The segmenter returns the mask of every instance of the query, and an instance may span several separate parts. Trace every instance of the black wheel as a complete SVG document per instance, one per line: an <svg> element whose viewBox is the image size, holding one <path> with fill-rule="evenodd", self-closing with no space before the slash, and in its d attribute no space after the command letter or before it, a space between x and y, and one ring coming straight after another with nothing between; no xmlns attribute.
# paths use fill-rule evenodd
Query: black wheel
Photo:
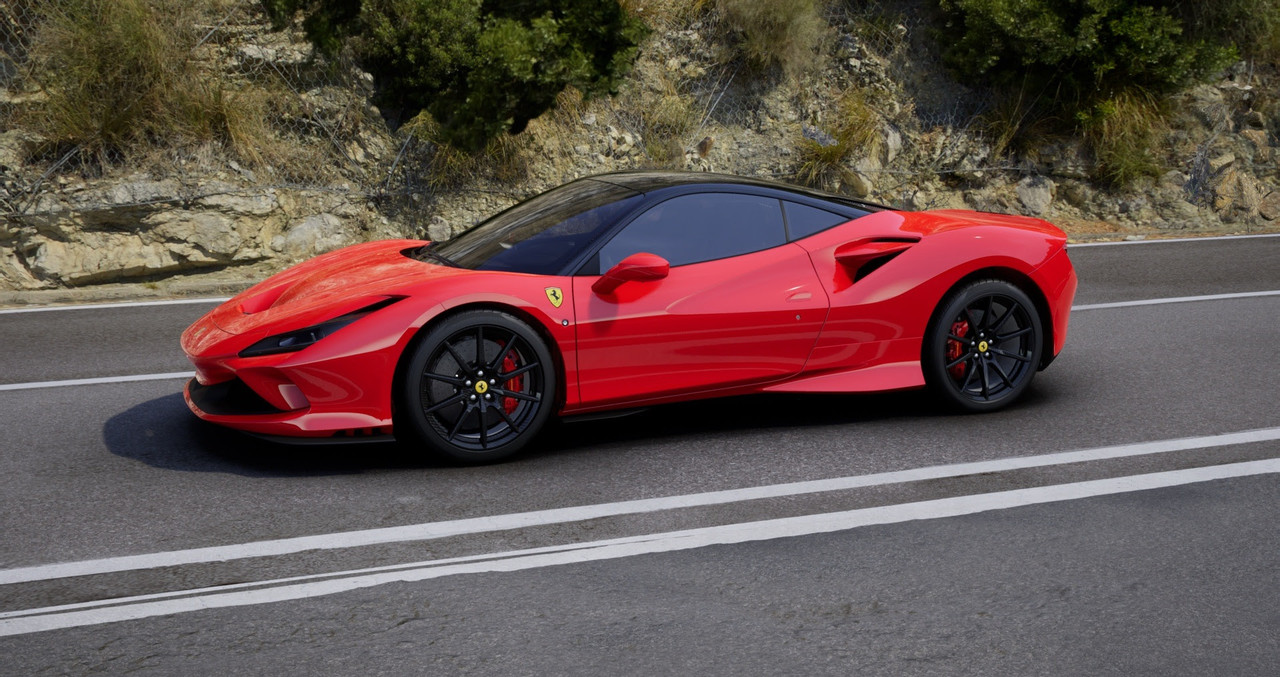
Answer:
<svg viewBox="0 0 1280 677"><path fill-rule="evenodd" d="M488 462L507 457L525 446L541 429L553 411L558 374L547 346L527 324L506 313L489 310L467 311L448 318L430 329L406 366L399 399L398 425L405 427L432 452L465 462Z"/></svg>
<svg viewBox="0 0 1280 677"><path fill-rule="evenodd" d="M1030 298L1016 286L999 280L985 280L962 287L944 300L926 334L923 347L922 364L928 385L949 405L969 411L990 411L1001 408L1015 401L1028 387L1038 367L1042 346L1042 330L1039 316Z"/></svg>

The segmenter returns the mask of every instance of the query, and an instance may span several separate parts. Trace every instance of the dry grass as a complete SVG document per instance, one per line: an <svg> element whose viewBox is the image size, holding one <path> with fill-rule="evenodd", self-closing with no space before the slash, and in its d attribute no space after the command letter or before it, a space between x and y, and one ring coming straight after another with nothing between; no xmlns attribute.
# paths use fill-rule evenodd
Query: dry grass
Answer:
<svg viewBox="0 0 1280 677"><path fill-rule="evenodd" d="M796 179L808 185L819 186L833 178L846 179L852 171L846 164L852 160L878 151L881 141L879 116L867 101L865 93L860 90L851 90L842 95L838 103L836 120L830 129L826 130L833 142L824 144L807 138L801 140L799 147L799 164Z"/></svg>
<svg viewBox="0 0 1280 677"><path fill-rule="evenodd" d="M41 14L32 29L27 85L44 93L43 102L20 112L15 122L47 139L43 151L61 154L75 149L82 160L105 166L125 160L156 156L157 151L218 145L243 164L254 168L287 161L293 156L270 125L276 93L249 84L234 84L192 59L191 49L199 40L205 4L176 0L49 0L41 5Z"/></svg>
<svg viewBox="0 0 1280 677"><path fill-rule="evenodd" d="M527 149L529 140L526 135L515 136L502 134L492 140L481 150L473 153L458 149L441 140L439 124L426 112L421 112L401 129L432 145L425 172L429 185L436 190L455 188L481 177L490 177L502 182L516 182L527 175L529 163Z"/></svg>
<svg viewBox="0 0 1280 677"><path fill-rule="evenodd" d="M712 5L712 0L619 0L623 8L642 20L651 28L657 30L668 29L675 26L683 26L704 15Z"/></svg>
<svg viewBox="0 0 1280 677"><path fill-rule="evenodd" d="M795 77L817 66L820 50L830 33L830 27L821 14L818 0L715 0L715 5L728 28L736 38L737 48L749 63L760 69L766 69L776 66L789 76Z"/></svg>
<svg viewBox="0 0 1280 677"><path fill-rule="evenodd" d="M1015 90L995 93L992 107L982 114L977 122L980 129L991 144L991 157L998 157L1025 152L1050 137L1056 136L1061 125L1061 120L1046 114L1038 98L1023 86Z"/></svg>
<svg viewBox="0 0 1280 677"><path fill-rule="evenodd" d="M688 137L699 122L699 112L691 99L681 94L679 82L665 75L657 80L656 87L647 89L642 93L636 109L641 113L642 135L646 153L654 165L660 167L677 167L683 165L685 146Z"/></svg>
<svg viewBox="0 0 1280 677"><path fill-rule="evenodd" d="M1158 155L1160 146L1168 136L1169 128L1165 115L1155 97L1130 89L1097 105L1090 116L1083 121L1085 138L1094 152L1096 163L1094 179L1103 184L1116 187L1127 186L1140 177L1158 175L1163 168Z"/></svg>

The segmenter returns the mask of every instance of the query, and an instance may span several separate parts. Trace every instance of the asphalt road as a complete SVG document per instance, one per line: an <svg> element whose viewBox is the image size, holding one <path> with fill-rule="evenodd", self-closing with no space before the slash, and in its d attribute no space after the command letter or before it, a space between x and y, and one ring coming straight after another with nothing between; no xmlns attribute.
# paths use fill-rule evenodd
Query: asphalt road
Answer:
<svg viewBox="0 0 1280 677"><path fill-rule="evenodd" d="M677 405L622 419L565 426L514 462L479 469L438 466L395 444L302 449L270 445L202 424L185 412L178 379L13 389L15 384L187 371L175 337L210 305L141 306L0 315L0 674L191 673L758 674L1272 674L1280 660L1280 366L1280 237L1073 247L1081 284L1067 348L1016 408L985 416L946 415L915 393L859 397L768 396ZM1112 304L1228 294L1177 303Z"/></svg>

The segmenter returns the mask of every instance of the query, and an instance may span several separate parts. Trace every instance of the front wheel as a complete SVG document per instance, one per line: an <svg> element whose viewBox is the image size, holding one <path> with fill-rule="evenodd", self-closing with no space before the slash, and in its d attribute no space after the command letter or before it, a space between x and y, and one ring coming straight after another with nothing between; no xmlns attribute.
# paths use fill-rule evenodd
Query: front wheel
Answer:
<svg viewBox="0 0 1280 677"><path fill-rule="evenodd" d="M549 349L533 329L519 319L501 311L479 310L460 313L433 326L419 343L406 367L399 398L401 423L432 452L463 462L488 462L507 457L524 447L540 430L553 411L558 376Z"/></svg>
<svg viewBox="0 0 1280 677"><path fill-rule="evenodd" d="M983 280L960 288L945 299L927 332L923 346L922 363L927 383L944 402L956 408L971 411L991 411L1009 405L1027 389L1039 365L1043 342L1040 318L1030 298L1016 286L1000 280Z"/></svg>

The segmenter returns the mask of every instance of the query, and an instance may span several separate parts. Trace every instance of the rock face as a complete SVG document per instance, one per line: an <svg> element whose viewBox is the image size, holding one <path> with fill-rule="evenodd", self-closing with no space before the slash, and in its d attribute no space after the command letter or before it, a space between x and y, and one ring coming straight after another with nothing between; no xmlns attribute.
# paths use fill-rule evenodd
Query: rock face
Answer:
<svg viewBox="0 0 1280 677"><path fill-rule="evenodd" d="M1040 176L1030 176L1023 179L1016 184L1015 191L1023 206L1031 213L1037 215L1045 214L1053 200L1056 186L1052 181Z"/></svg>
<svg viewBox="0 0 1280 677"><path fill-rule="evenodd" d="M235 186L214 184L188 186L173 180L138 179L42 197L26 215L6 217L0 236L0 283L10 289L37 289L154 278L272 260L288 263L373 237L396 235L378 214L357 201L341 195L265 190L250 194Z"/></svg>
<svg viewBox="0 0 1280 677"><path fill-rule="evenodd" d="M1280 191L1271 191L1261 202L1259 206L1259 211L1261 216L1269 221L1273 221L1280 220Z"/></svg>
<svg viewBox="0 0 1280 677"><path fill-rule="evenodd" d="M355 241L356 232L336 216L326 213L307 217L281 234L272 239L271 248L283 253L291 259L296 260L333 250Z"/></svg>

